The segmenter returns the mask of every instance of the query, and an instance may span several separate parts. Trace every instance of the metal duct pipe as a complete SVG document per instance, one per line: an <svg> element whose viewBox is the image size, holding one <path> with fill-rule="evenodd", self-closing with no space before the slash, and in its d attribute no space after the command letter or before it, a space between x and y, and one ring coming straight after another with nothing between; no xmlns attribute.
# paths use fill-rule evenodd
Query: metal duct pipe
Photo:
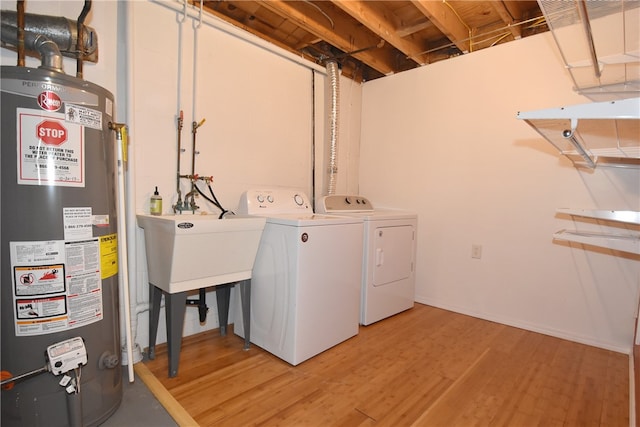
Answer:
<svg viewBox="0 0 640 427"><path fill-rule="evenodd" d="M25 46L38 52L41 58L41 64L39 68L46 69L57 72L63 72L63 59L57 44L43 35L39 34L26 33L25 38Z"/></svg>
<svg viewBox="0 0 640 427"><path fill-rule="evenodd" d="M329 178L327 194L331 195L336 193L336 182L338 170L337 163L338 138L339 124L339 86L340 70L336 61L331 60L326 63L327 75L329 79L330 89L329 133L329 161L328 170Z"/></svg>
<svg viewBox="0 0 640 427"><path fill-rule="evenodd" d="M29 38L33 44L37 35L41 35L55 43L62 55L73 58L77 58L77 22L63 17L57 17L33 14L25 14L24 19L25 45L27 50L38 51L33 45L29 45ZM2 10L0 23L2 42L14 46L18 46L17 34L18 30L17 19L17 12L13 11ZM97 62L98 58L98 42L97 35L94 29L83 25L82 39L83 43L84 61Z"/></svg>

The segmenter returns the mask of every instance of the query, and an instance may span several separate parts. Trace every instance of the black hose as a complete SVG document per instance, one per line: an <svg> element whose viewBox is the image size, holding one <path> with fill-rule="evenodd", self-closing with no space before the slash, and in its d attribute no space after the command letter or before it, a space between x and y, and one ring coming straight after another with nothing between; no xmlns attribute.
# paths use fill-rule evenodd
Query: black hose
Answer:
<svg viewBox="0 0 640 427"><path fill-rule="evenodd" d="M208 187L210 191L212 198L209 197L201 191L198 187L196 183L194 183L194 187L202 197L203 197L208 201L217 207L221 212L221 213L218 218L221 219L223 218L225 214L229 212L228 210L224 209L220 203L217 199L210 184L208 184Z"/></svg>
<svg viewBox="0 0 640 427"><path fill-rule="evenodd" d="M218 206L223 210L222 206L218 200L217 199L210 184L208 184L208 187L210 191L212 197L215 201Z"/></svg>
<svg viewBox="0 0 640 427"><path fill-rule="evenodd" d="M212 199L201 191L195 183L194 186L194 187L202 197L203 197L209 202L215 205L218 209L223 210L223 209L219 203Z"/></svg>

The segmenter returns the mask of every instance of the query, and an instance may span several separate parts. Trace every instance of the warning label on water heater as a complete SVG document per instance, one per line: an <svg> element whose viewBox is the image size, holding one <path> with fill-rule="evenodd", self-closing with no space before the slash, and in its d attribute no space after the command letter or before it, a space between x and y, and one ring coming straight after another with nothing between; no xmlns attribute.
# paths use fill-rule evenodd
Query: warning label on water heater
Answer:
<svg viewBox="0 0 640 427"><path fill-rule="evenodd" d="M65 121L65 114L48 111L17 108L17 122L18 184L85 187L84 128L81 124Z"/></svg>
<svg viewBox="0 0 640 427"><path fill-rule="evenodd" d="M13 284L14 316L16 336L41 335L75 328L96 322L103 318L103 309L100 252L100 245L98 237L84 240L66 241L10 242L10 250Z"/></svg>

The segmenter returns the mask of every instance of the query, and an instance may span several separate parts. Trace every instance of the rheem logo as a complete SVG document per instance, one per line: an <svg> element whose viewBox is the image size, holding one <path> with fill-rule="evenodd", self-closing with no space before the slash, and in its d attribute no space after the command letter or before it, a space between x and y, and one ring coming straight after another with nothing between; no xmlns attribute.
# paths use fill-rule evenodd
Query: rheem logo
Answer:
<svg viewBox="0 0 640 427"><path fill-rule="evenodd" d="M54 92L48 91L44 91L38 95L37 101L39 106L43 109L49 111L56 111L60 109L62 105L62 102L59 96Z"/></svg>

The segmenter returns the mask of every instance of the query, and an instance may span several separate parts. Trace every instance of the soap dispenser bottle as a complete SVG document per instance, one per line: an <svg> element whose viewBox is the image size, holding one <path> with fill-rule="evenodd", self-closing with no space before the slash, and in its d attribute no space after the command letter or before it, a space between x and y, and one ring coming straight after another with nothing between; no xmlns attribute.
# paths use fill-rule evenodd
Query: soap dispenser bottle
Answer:
<svg viewBox="0 0 640 427"><path fill-rule="evenodd" d="M162 197L160 196L158 191L158 187L156 185L153 195L151 196L150 203L150 214L153 215L161 215L162 213Z"/></svg>

